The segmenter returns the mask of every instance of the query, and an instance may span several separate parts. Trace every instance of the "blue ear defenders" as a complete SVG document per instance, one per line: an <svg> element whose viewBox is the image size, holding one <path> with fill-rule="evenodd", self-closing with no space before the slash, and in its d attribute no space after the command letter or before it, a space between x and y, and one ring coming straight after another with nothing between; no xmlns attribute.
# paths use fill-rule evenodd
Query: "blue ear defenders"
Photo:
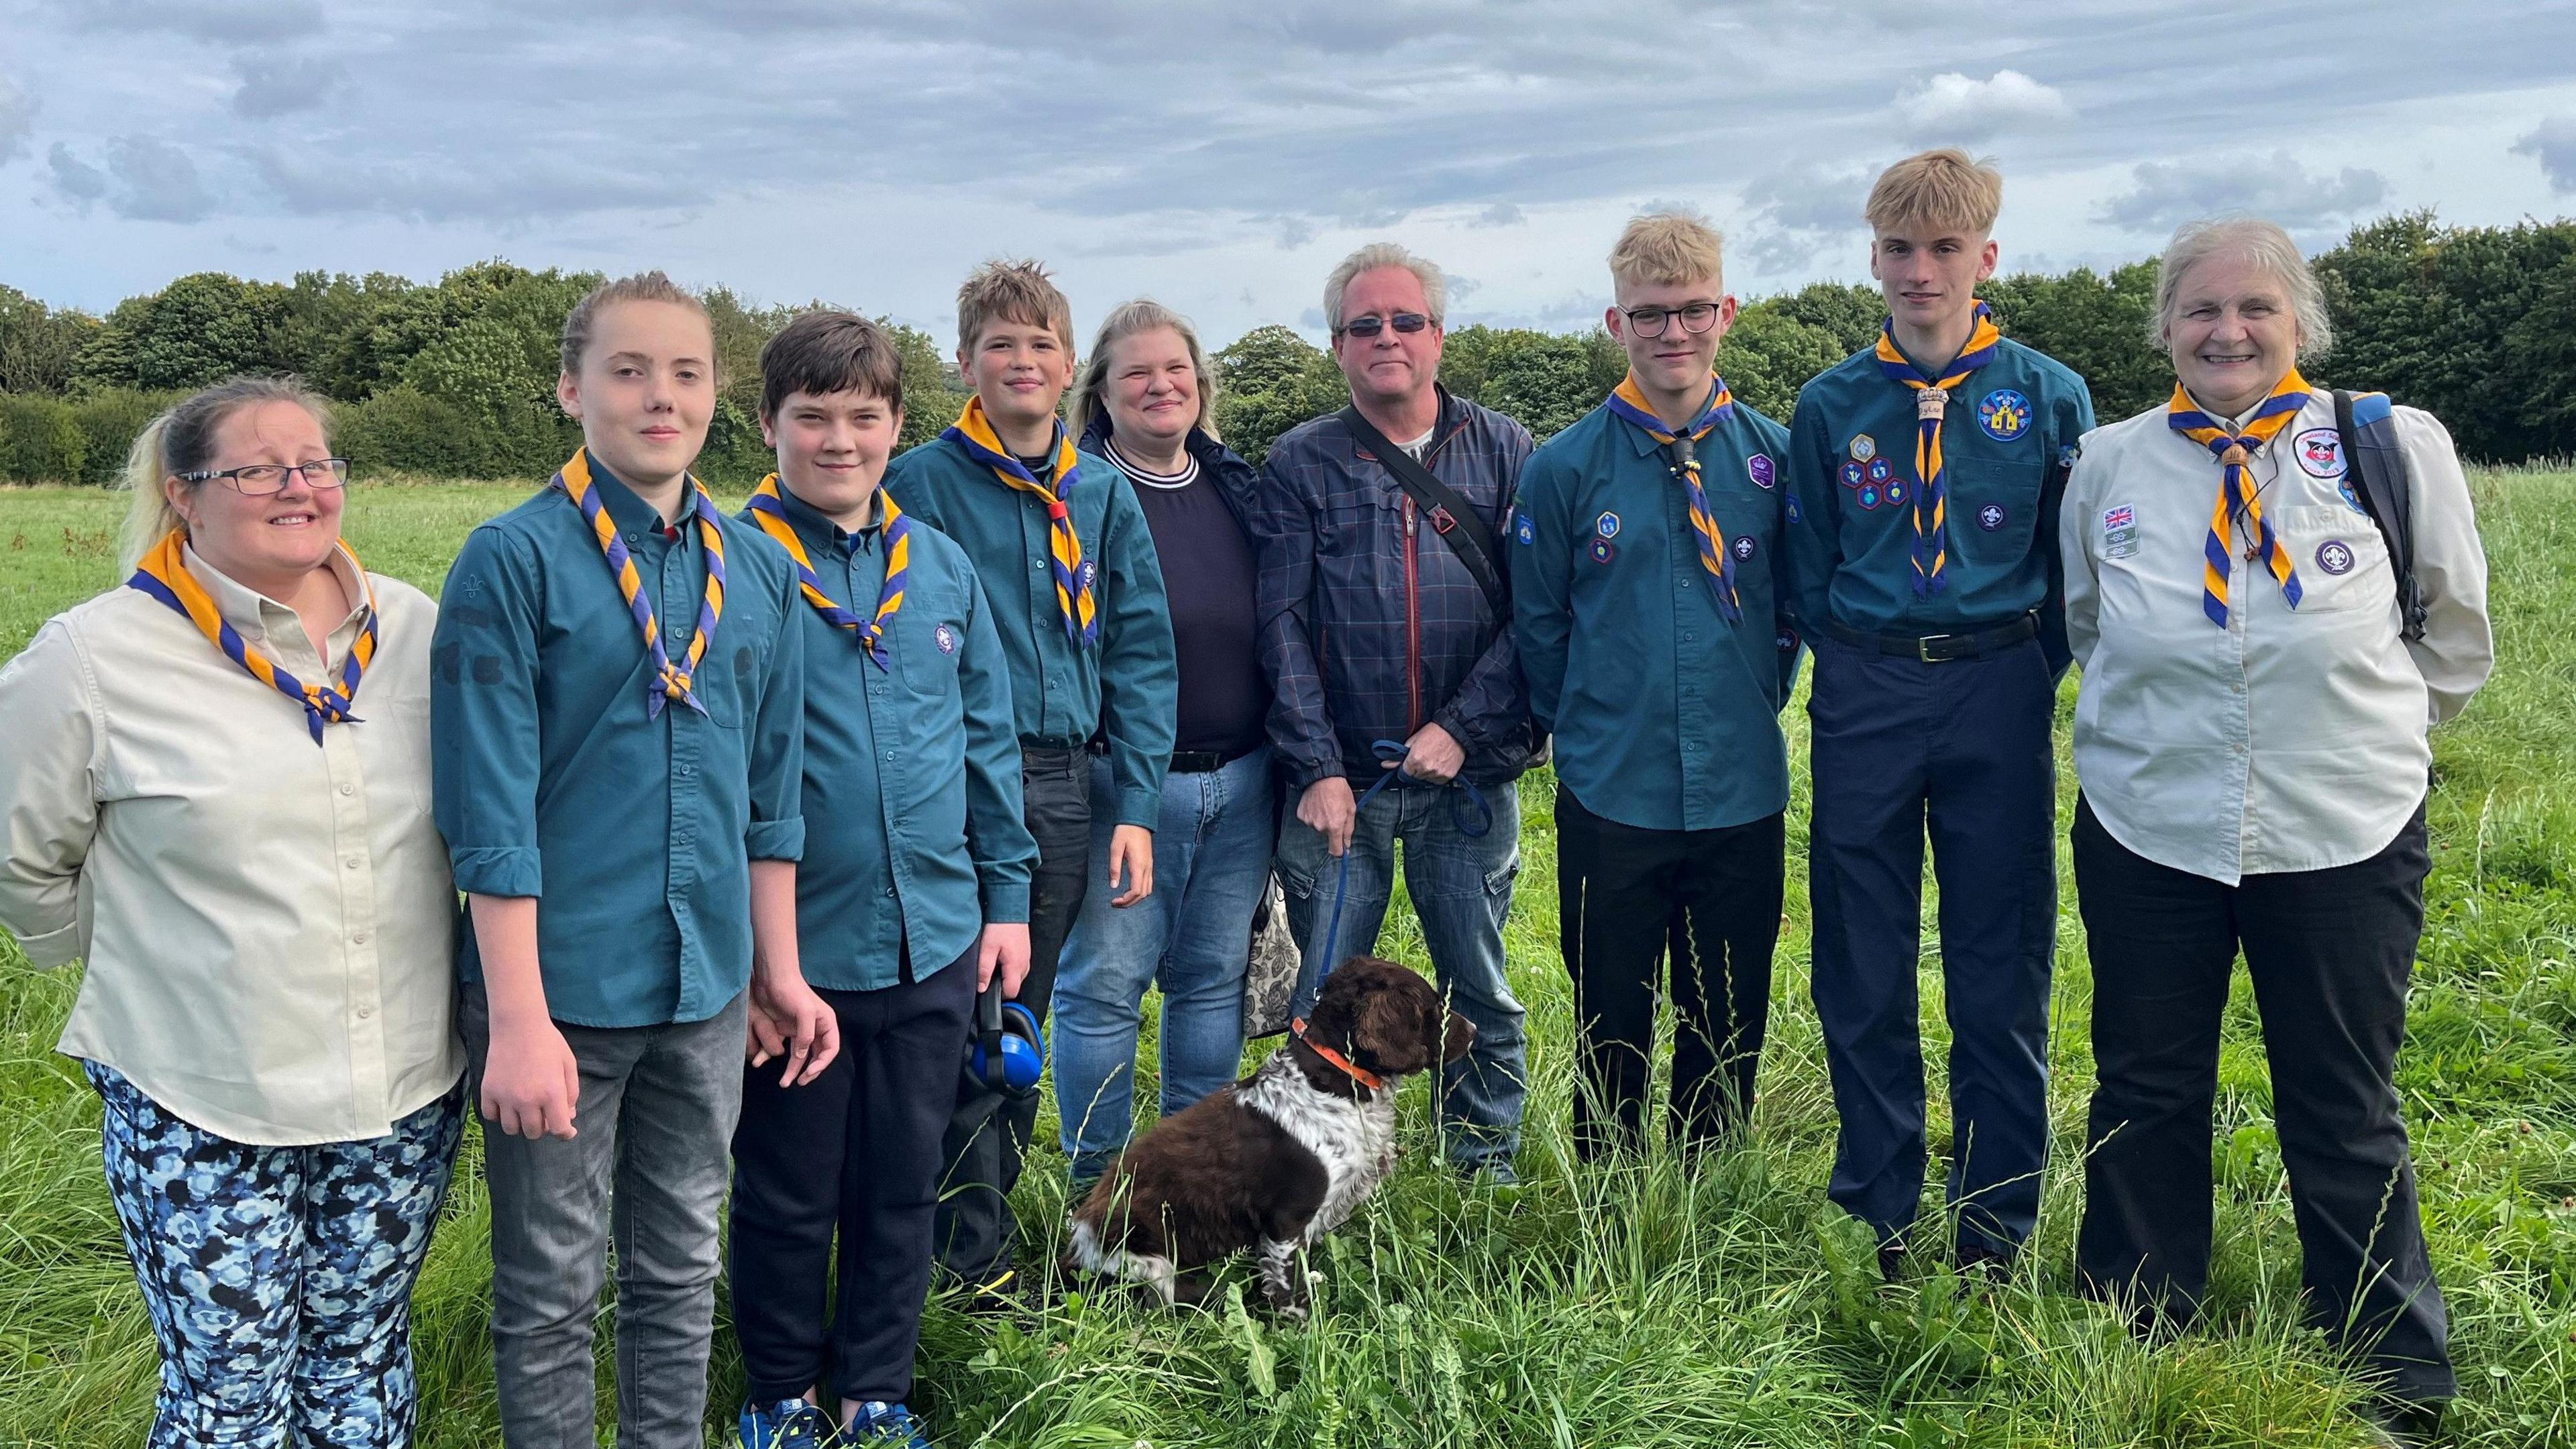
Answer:
<svg viewBox="0 0 2576 1449"><path fill-rule="evenodd" d="M977 1037L970 1056L969 1070L990 1089L1024 1097L1037 1091L1044 1073L1045 1038L1035 1013L1018 1001L1004 1001L998 976L977 1000Z"/></svg>

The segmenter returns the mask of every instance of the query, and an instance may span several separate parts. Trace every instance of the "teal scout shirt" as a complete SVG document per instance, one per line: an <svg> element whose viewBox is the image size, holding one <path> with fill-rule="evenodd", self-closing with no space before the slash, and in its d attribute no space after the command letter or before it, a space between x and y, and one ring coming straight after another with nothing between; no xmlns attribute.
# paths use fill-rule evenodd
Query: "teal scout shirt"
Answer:
<svg viewBox="0 0 2576 1449"><path fill-rule="evenodd" d="M2002 623L2037 610L2042 644L2053 669L2067 663L2056 515L2066 473L2081 435L2094 425L2085 382L2063 364L2006 338L1991 361L1953 389L1943 427L1949 545L1945 590L1921 599L1913 593L1916 391L1885 377L1872 350L1859 352L1805 384L1794 412L1787 476L1791 506L1788 552L1793 613L1804 622L1830 619L1856 631L1917 636Z"/></svg>
<svg viewBox="0 0 2576 1449"><path fill-rule="evenodd" d="M806 602L797 607L807 659L803 788L807 847L797 877L799 952L805 980L820 988L865 992L899 984L906 939L916 980L961 958L987 922L1026 922L1037 848L1025 824L1008 674L990 610L962 548L917 518L910 523L904 603L887 625L888 669L869 661L854 632L834 626ZM850 534L782 488L783 509L826 596L865 618L874 614L887 563L879 530Z"/></svg>
<svg viewBox="0 0 2576 1449"><path fill-rule="evenodd" d="M884 485L908 514L931 525L963 547L983 584L1008 667L1019 740L1023 743L1079 746L1104 732L1118 800L1116 822L1153 829L1160 819L1161 791L1175 734L1178 672L1162 577L1146 519L1123 473L1088 453L1078 455L1076 480L1064 493L1086 563L1095 569L1097 637L1091 648L1077 647L1067 634L1053 581L1046 505L1031 493L1008 488L959 446L943 439L919 445L894 459Z"/></svg>
<svg viewBox="0 0 2576 1449"><path fill-rule="evenodd" d="M1697 446L1708 505L1734 556L1740 617L1731 623L1720 615L1689 521L1686 491L1647 432L1598 408L1539 447L1522 469L1509 542L1517 640L1534 716L1555 732L1558 779L1588 811L1623 824L1658 830L1706 830L1742 824L1782 811L1788 799L1788 769L1777 715L1794 674L1797 648L1777 609L1783 503L1778 484L1789 433L1741 401Z"/></svg>
<svg viewBox="0 0 2576 1449"><path fill-rule="evenodd" d="M597 1028L701 1021L723 1010L747 985L751 968L749 861L799 859L805 844L800 802L805 647L792 562L781 547L746 524L721 520L728 585L710 647L693 680L704 714L675 701L648 718L649 658L637 624L575 502L550 488L472 531L447 576L433 648L431 714L435 813L460 891L502 897L537 897L542 981L554 1019ZM705 551L693 523L669 538L647 504L593 461L593 477L606 514L622 533L674 661L684 657L705 588ZM459 931L461 974L481 978L474 932Z"/></svg>

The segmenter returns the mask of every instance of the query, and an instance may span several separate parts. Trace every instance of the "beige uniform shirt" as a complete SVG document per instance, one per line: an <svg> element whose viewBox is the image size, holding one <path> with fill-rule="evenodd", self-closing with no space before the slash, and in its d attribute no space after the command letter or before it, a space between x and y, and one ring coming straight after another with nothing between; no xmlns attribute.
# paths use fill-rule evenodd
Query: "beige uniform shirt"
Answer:
<svg viewBox="0 0 2576 1449"><path fill-rule="evenodd" d="M2169 428L2163 406L2087 433L2067 487L2060 533L2070 644L2083 672L2074 725L2074 762L2085 797L2112 838L2148 860L2232 885L2248 874L2314 870L2353 863L2381 851L2412 816L2428 790L2428 727L2456 714L2492 671L2493 647L2486 607L2486 568L2465 479L2449 435L2429 413L2398 406L2394 420L2411 476L2416 573L2429 612L2422 640L2404 643L2390 559L2381 532L2350 491L2330 394L2319 392L2251 462L2263 512L2288 552L2304 594L2295 610L2267 568L2245 560L2242 530L2231 532L2228 626L2220 629L2202 612L2204 544L2222 472L2209 450Z"/></svg>
<svg viewBox="0 0 2576 1449"><path fill-rule="evenodd" d="M317 749L299 704L243 671L179 612L135 589L120 586L56 616L0 676L0 919L39 968L85 958L87 971L58 1049L115 1068L161 1106L201 1129L247 1144L298 1145L378 1137L458 1081L464 1060L453 1025L455 904L444 845L432 821L427 687L435 603L408 584L370 575L380 612L377 649L356 694L354 722L328 726ZM218 575L188 550L187 566L243 639L302 680L325 677L294 611ZM356 609L327 639L335 668L355 639ZM346 556L334 561L353 597L363 596Z"/></svg>

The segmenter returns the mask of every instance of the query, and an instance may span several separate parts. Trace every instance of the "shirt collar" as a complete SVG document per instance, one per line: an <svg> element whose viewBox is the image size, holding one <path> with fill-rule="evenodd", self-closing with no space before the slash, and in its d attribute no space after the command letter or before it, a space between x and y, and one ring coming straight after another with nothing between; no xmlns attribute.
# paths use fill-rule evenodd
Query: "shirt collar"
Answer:
<svg viewBox="0 0 2576 1449"><path fill-rule="evenodd" d="M628 485L608 470L594 455L591 461L592 482L603 507L619 532L632 536L647 533L667 536L670 526ZM693 491L684 489L681 499L684 507L693 502ZM686 542L690 531L680 529L681 541ZM679 522L686 522L686 514Z"/></svg>
<svg viewBox="0 0 2576 1449"><path fill-rule="evenodd" d="M188 544L183 544L183 560L191 575L204 587L225 621L247 641L264 642L273 630L293 636L302 629L299 618L290 606L260 594L217 570ZM347 551L336 544L324 566L333 571L352 607L327 637L335 653L344 645L343 634L353 634L366 609L367 590Z"/></svg>
<svg viewBox="0 0 2576 1449"><path fill-rule="evenodd" d="M871 521L856 532L845 529L835 520L798 497L781 478L778 489L783 511L791 525L812 544L826 544L846 551L856 548L870 548L881 530L884 517L882 479L877 491L871 494Z"/></svg>

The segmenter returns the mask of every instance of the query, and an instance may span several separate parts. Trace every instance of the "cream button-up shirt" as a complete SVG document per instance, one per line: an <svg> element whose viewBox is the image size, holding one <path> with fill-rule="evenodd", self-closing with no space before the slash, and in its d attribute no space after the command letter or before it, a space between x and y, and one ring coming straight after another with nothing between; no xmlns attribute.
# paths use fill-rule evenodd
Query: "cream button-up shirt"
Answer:
<svg viewBox="0 0 2576 1449"><path fill-rule="evenodd" d="M432 821L428 697L434 602L405 583L370 574L379 610L378 645L354 701L355 722L327 726L317 749L299 704L243 671L179 612L131 587L117 587L54 617L0 676L0 919L39 968L85 958L86 973L58 1049L114 1068L165 1109L207 1132L244 1143L280 1146L373 1138L450 1089L462 1073L451 946L456 907L444 845ZM302 680L326 676L295 612L216 573L188 549L185 563L244 641ZM347 555L332 560L357 607L326 639L333 665L345 658L362 618L364 591Z"/></svg>
<svg viewBox="0 0 2576 1449"><path fill-rule="evenodd" d="M2315 870L2362 861L2386 847L2428 792L2429 726L2459 713L2493 668L2484 558L2462 469L2447 431L2427 412L2398 406L2394 420L2411 478L2416 574L2429 613L2421 641L2403 642L2391 563L2381 532L2361 507L2337 437L2331 394L2320 392L2250 462L2263 512L2288 552L2304 594L2295 610L2263 564L2247 562L2242 528L2230 531L2229 622L2221 629L2202 612L2204 543L2223 471L2209 450L2170 428L2164 405L2086 434L2065 495L2060 533L2069 639L2083 673L2074 724L2074 761L2085 798L2106 830L2129 850L2160 864L2233 885L2249 874Z"/></svg>

